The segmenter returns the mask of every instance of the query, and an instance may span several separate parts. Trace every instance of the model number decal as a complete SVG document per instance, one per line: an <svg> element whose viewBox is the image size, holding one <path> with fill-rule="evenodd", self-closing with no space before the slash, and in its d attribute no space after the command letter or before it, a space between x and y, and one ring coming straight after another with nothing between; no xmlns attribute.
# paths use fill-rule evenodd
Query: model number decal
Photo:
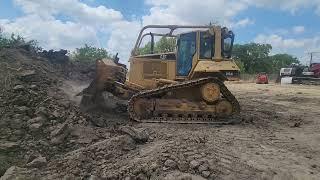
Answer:
<svg viewBox="0 0 320 180"><path fill-rule="evenodd" d="M162 60L167 59L167 55L166 54L162 54L161 56L160 54L160 59L164 59Z"/></svg>

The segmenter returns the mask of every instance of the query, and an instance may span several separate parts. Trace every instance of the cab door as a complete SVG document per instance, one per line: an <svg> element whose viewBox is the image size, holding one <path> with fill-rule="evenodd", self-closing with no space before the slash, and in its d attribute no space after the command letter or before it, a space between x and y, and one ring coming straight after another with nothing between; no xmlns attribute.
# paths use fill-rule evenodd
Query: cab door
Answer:
<svg viewBox="0 0 320 180"><path fill-rule="evenodd" d="M191 32L189 33L181 34L179 37L178 41L177 56L177 76L188 76L189 73L192 67L192 61L193 57L196 52L196 32Z"/></svg>

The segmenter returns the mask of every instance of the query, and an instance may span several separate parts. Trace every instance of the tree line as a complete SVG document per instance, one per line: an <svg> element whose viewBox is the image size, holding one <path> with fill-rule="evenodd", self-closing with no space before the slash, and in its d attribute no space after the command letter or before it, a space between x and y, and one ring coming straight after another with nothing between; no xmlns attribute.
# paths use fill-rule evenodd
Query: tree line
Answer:
<svg viewBox="0 0 320 180"><path fill-rule="evenodd" d="M268 44L248 43L246 44L235 44L233 48L232 54L232 58L236 63L239 67L242 73L255 74L260 72L273 73L279 73L280 69L288 66L293 63L299 63L299 60L295 57L289 54L279 54L271 55L272 45ZM154 48L154 53L167 52L174 51L176 47L176 42L174 38L163 37L155 43ZM143 54L150 54L151 44L150 42L138 49L138 54L142 55Z"/></svg>
<svg viewBox="0 0 320 180"><path fill-rule="evenodd" d="M247 43L249 44L235 44L233 48L233 58L239 67L242 73L246 73L253 74L261 72L272 73L279 73L280 69L288 66L293 63L299 63L299 60L295 57L289 54L279 54L271 55L272 46L269 44Z"/></svg>
<svg viewBox="0 0 320 180"><path fill-rule="evenodd" d="M246 73L253 74L261 72L272 73L279 73L279 71L282 67L286 67L293 63L299 63L297 58L289 54L277 54L273 55L271 54L272 46L269 44L247 43L249 44L235 44L233 48L232 59L236 62L240 69L242 73ZM83 63L95 63L95 61L99 59L106 58L110 59L114 56L108 52L105 48L99 48L85 44L84 46L77 48L69 54L71 60ZM27 45L31 47L34 51L38 52L42 50L38 45L37 41L31 40L32 41L27 41L22 37L18 35L5 36L2 32L0 27L0 48L11 47L15 47L23 45ZM170 52L175 51L176 45L176 39L168 37L161 37L154 45L154 53L159 53ZM151 44L150 42L138 49L138 54L150 54Z"/></svg>

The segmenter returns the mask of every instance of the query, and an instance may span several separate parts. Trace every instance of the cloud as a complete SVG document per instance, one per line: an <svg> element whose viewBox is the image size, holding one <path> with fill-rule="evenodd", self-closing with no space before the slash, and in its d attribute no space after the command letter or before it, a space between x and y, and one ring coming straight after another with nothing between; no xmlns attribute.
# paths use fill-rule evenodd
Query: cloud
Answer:
<svg viewBox="0 0 320 180"><path fill-rule="evenodd" d="M186 24L200 25L212 23L218 23L233 28L244 28L255 23L250 17L246 17L239 20L238 15L253 6L264 8L279 8L286 11L295 12L303 8L312 8L320 14L320 0L284 0L280 1L276 0L203 0L199 1L191 0L145 0L146 4L150 7L148 14L143 15L140 19L126 20L121 12L113 9L107 6L92 6L88 5L91 0L13 0L16 6L24 12L23 16L12 19L0 19L0 25L4 26L6 32L14 32L31 39L35 39L39 41L41 46L48 48L65 48L71 50L86 43L98 46L101 44L113 53L118 52L122 62L126 62L142 25L153 24ZM278 37L272 37L274 42L278 42L283 47L290 43L289 39ZM302 33L304 28L297 26L289 32ZM261 35L258 39L263 40L263 36L269 35ZM292 42L294 44L300 44L296 42Z"/></svg>
<svg viewBox="0 0 320 180"><path fill-rule="evenodd" d="M246 19L242 19L232 24L229 25L233 28L237 28L246 27L246 26L254 24L254 21L248 18L244 18Z"/></svg>
<svg viewBox="0 0 320 180"><path fill-rule="evenodd" d="M243 19L237 22L234 21L234 17L235 17L240 13L251 7L266 8L279 9L284 11L288 11L295 14L298 10L306 8L310 8L314 9L316 13L320 14L320 0L248 0L203 0L199 1L189 0L177 0L173 1L169 0L146 0L146 4L150 5L151 7L148 15L142 16L143 24L207 24L211 22L217 22L223 25L230 25L238 28L253 24L252 20L248 18Z"/></svg>
<svg viewBox="0 0 320 180"><path fill-rule="evenodd" d="M225 24L232 21L232 18L240 12L247 9L247 4L240 1L224 0L214 0L216 1L208 0L195 1L193 0L177 0L173 1L165 0L147 0L146 3L152 6L149 12L149 14L142 17L143 24L195 24L200 25L218 22L220 24Z"/></svg>
<svg viewBox="0 0 320 180"><path fill-rule="evenodd" d="M292 29L293 33L295 34L299 34L304 32L305 31L305 27L303 26L294 26Z"/></svg>
<svg viewBox="0 0 320 180"><path fill-rule="evenodd" d="M4 32L10 33L13 32L22 36L29 40L34 39L38 41L43 48L48 49L58 49L62 48L69 49L73 49L82 45L86 43L94 45L97 45L96 37L96 33L95 29L89 26L84 26L80 23L68 22L63 22L59 20L54 19L48 20L49 19L44 19L37 15L28 15L17 19L13 21L8 20L4 20L0 21L0 25L4 28ZM28 26L25 25L28 24Z"/></svg>
<svg viewBox="0 0 320 180"><path fill-rule="evenodd" d="M110 52L119 52L120 61L127 62L132 46L135 40L134 37L139 33L137 32L141 27L141 23L136 20L129 21L125 20L121 12L115 10L104 6L98 6L96 7L90 6L79 0L55 0L54 2L51 0L14 0L15 5L21 8L25 14L22 16L12 20L4 19L0 19L0 25L3 26L6 33L16 33L25 37L29 40L33 39L37 40L42 47L46 49L60 49L60 48L72 50L85 44L97 46L107 47ZM68 20L60 20L60 17L64 17Z"/></svg>
<svg viewBox="0 0 320 180"><path fill-rule="evenodd" d="M141 30L141 26L140 22L135 21L131 22L125 21L120 21L122 22L115 23L112 28L110 37L107 43L107 49L112 52L110 53L116 54L114 53L119 53L119 57L123 57L119 60L123 63L127 63L129 56L130 58L131 51L137 38L140 28Z"/></svg>
<svg viewBox="0 0 320 180"><path fill-rule="evenodd" d="M280 9L284 11L288 11L294 14L299 10L307 8L313 8L316 14L320 15L320 0L241 0L249 5L252 5L263 8L275 8Z"/></svg>
<svg viewBox="0 0 320 180"><path fill-rule="evenodd" d="M24 12L28 14L36 14L44 18L49 18L53 15L62 15L60 14L66 15L72 18L76 21L86 24L95 25L106 25L115 21L120 21L123 17L121 12L115 10L104 6L92 7L88 6L87 4L83 3L78 0L53 0L55 1L49 0L14 0L15 4L21 7Z"/></svg>
<svg viewBox="0 0 320 180"><path fill-rule="evenodd" d="M261 43L266 43L271 44L274 48L283 49L298 48L302 48L305 44L305 40L291 39L285 39L281 36L274 34L269 35L259 34L254 40L254 42Z"/></svg>
<svg viewBox="0 0 320 180"><path fill-rule="evenodd" d="M257 43L266 43L271 44L273 48L272 52L275 53L287 53L292 54L300 58L302 54L313 51L319 51L320 49L320 37L306 38L285 38L279 35L275 34L271 34L267 35L263 34L259 34L253 41Z"/></svg>
<svg viewBox="0 0 320 180"><path fill-rule="evenodd" d="M254 22L248 18L233 22L232 18L237 14L248 7L243 3L230 0L204 0L199 2L190 0L178 0L174 1L164 0L145 0L151 7L148 14L141 17L141 20L125 20L121 12L105 6L92 7L80 0L44 0L14 0L15 5L21 9L26 14L13 20L0 20L0 24L2 24L7 32L14 32L31 39L35 39L39 41L40 45L47 49L56 49L63 48L71 50L86 43L98 46L101 44L109 50L114 53L118 52L122 62L126 62L129 56L137 37L139 31L142 25L153 24L205 24L217 22L239 28L244 27ZM59 19L64 16L63 20Z"/></svg>
<svg viewBox="0 0 320 180"><path fill-rule="evenodd" d="M299 35L303 34L306 30L307 29L303 26L299 26L301 25L297 26L294 26L290 28L265 28L265 30L267 33L268 34L275 34L283 36L288 36Z"/></svg>

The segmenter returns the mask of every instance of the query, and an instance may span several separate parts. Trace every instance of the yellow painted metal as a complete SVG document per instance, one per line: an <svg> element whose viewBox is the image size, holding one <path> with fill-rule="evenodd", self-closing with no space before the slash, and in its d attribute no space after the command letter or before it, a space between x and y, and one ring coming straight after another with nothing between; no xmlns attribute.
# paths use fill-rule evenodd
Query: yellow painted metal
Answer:
<svg viewBox="0 0 320 180"><path fill-rule="evenodd" d="M169 61L164 61L159 59L155 59L147 58L140 59L136 57L131 57L130 60L129 83L130 82L146 88L147 89L156 88L158 83L157 83L156 79L162 79L175 80L176 76L176 63L177 62L168 60Z"/></svg>
<svg viewBox="0 0 320 180"><path fill-rule="evenodd" d="M193 73L198 72L212 72L229 71L239 71L239 69L235 62L229 60L225 61L226 60L218 62L216 61L201 60L203 61L198 61L198 62L194 70L193 69Z"/></svg>
<svg viewBox="0 0 320 180"><path fill-rule="evenodd" d="M221 28L220 26L216 26L218 27L214 28L215 42L215 47L214 60L216 61L220 61L222 60L221 51L222 47L220 46L222 45L221 42Z"/></svg>
<svg viewBox="0 0 320 180"><path fill-rule="evenodd" d="M168 60L167 62L166 60L168 70L167 73L168 73L167 75L167 79L171 80L175 80L176 78L176 73L177 75L176 70L177 72L176 67L176 61L174 60Z"/></svg>
<svg viewBox="0 0 320 180"><path fill-rule="evenodd" d="M146 89L150 89L155 88L159 86L159 79L173 81L177 80L181 81L195 78L195 74L196 75L203 77L210 73L217 73L227 71L239 72L240 70L236 63L231 59L227 59L223 58L221 54L222 44L221 36L222 30L220 26L212 26L206 30L196 30L196 44L197 48L192 60L192 67L187 77L180 77L176 75L177 73L176 60L170 60L158 58L156 60L153 55L165 55L165 53L149 55L135 55L135 52L129 59L130 63L130 67L128 79L129 82L145 88ZM212 60L208 59L200 59L200 32L208 32L214 35L214 56ZM230 77L229 80L238 80L238 77Z"/></svg>

